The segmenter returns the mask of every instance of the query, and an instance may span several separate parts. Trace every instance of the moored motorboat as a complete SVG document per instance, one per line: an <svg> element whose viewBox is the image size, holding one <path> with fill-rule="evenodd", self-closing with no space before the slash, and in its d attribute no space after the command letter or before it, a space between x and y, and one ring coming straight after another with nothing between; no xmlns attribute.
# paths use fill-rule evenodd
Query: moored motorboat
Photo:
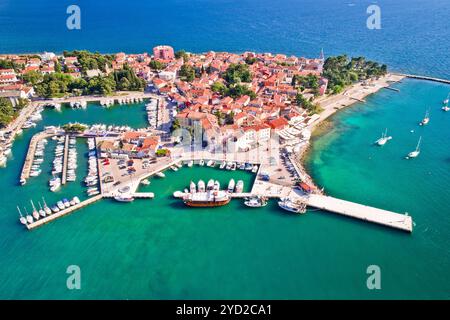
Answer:
<svg viewBox="0 0 450 320"><path fill-rule="evenodd" d="M243 192L244 184L243 180L239 180L236 185L235 190L236 193L241 193Z"/></svg>
<svg viewBox="0 0 450 320"><path fill-rule="evenodd" d="M191 193L195 193L196 191L196 186L194 182L192 180L190 183L190 191Z"/></svg>
<svg viewBox="0 0 450 320"><path fill-rule="evenodd" d="M212 179L210 179L207 184L207 185L206 189L208 190L212 190L214 187L214 180Z"/></svg>
<svg viewBox="0 0 450 320"><path fill-rule="evenodd" d="M285 210L290 212L302 214L306 212L306 204L302 203L294 203L290 198L286 197L287 198L281 198L278 202L279 207Z"/></svg>
<svg viewBox="0 0 450 320"><path fill-rule="evenodd" d="M268 203L266 198L258 196L253 196L246 199L244 203L244 204L249 207L263 207L267 205L267 203Z"/></svg>
<svg viewBox="0 0 450 320"><path fill-rule="evenodd" d="M203 180L199 180L198 184L197 185L198 192L205 192L205 182Z"/></svg>
<svg viewBox="0 0 450 320"><path fill-rule="evenodd" d="M228 186L228 187L227 191L231 193L234 192L235 185L235 181L234 179L230 179Z"/></svg>
<svg viewBox="0 0 450 320"><path fill-rule="evenodd" d="M134 201L134 199L131 195L121 194L116 196L113 198L117 201L122 202L130 202Z"/></svg>

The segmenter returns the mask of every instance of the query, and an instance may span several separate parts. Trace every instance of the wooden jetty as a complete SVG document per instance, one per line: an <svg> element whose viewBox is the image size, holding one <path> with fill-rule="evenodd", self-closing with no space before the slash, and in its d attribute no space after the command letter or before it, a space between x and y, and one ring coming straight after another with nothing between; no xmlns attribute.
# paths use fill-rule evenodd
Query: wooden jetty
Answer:
<svg viewBox="0 0 450 320"><path fill-rule="evenodd" d="M30 224L27 224L26 226L28 230L31 230L38 227L50 222L61 217L69 214L88 205L97 201L103 198L102 194L95 196L90 198L66 209L64 209L58 212L44 218L42 218Z"/></svg>

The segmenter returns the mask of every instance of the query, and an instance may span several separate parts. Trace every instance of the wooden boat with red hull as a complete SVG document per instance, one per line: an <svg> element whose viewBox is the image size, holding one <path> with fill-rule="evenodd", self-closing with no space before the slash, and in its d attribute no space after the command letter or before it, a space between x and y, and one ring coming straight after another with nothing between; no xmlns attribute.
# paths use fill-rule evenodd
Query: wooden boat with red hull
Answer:
<svg viewBox="0 0 450 320"><path fill-rule="evenodd" d="M191 207L217 207L227 205L231 200L231 198L226 191L220 191L212 190L207 192L199 192L191 194L186 195L183 200L184 204Z"/></svg>

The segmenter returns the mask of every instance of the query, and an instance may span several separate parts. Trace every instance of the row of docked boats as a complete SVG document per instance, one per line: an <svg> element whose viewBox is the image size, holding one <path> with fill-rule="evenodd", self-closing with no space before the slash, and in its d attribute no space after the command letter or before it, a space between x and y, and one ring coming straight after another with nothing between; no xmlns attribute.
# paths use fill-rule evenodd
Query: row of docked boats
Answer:
<svg viewBox="0 0 450 320"><path fill-rule="evenodd" d="M89 151L88 156L88 174L84 181L88 188L86 192L87 192L88 196L94 196L100 193L98 186L98 169L97 154L95 142L95 138L88 138L87 141Z"/></svg>
<svg viewBox="0 0 450 320"><path fill-rule="evenodd" d="M246 162L220 161L211 160L205 161L204 159L200 159L198 163L199 166L205 166L214 168L218 165L220 169L223 169L235 171L237 169L254 172L255 174L258 170L258 166L257 164L245 163ZM185 163L188 167L192 167L194 164L194 160L187 160L189 161L185 161Z"/></svg>
<svg viewBox="0 0 450 320"><path fill-rule="evenodd" d="M41 166L44 161L45 151L45 147L48 143L47 139L43 139L37 142L33 160L30 170L30 175L31 177L35 177L40 175L42 171Z"/></svg>
<svg viewBox="0 0 450 320"><path fill-rule="evenodd" d="M66 180L71 182L76 181L77 158L76 142L76 138L72 136L69 140L68 160L67 167Z"/></svg>
<svg viewBox="0 0 450 320"><path fill-rule="evenodd" d="M61 187L61 176L63 169L64 154L65 146L65 136L55 136L51 139L58 141L57 142L54 153L55 158L54 158L53 162L52 177L49 181L49 185L50 191L55 192Z"/></svg>
<svg viewBox="0 0 450 320"><path fill-rule="evenodd" d="M42 120L42 116L41 114L44 108L41 106L39 106L35 108L35 110L27 119L23 124L21 128L24 129L28 129L36 127L37 123L38 122Z"/></svg>
<svg viewBox="0 0 450 320"><path fill-rule="evenodd" d="M122 98L111 99L105 98L107 99L101 99L99 102L101 106L105 107L109 107L115 104L116 100L119 105L126 104L138 103L143 102L143 98L139 97L124 97Z"/></svg>
<svg viewBox="0 0 450 320"><path fill-rule="evenodd" d="M87 101L83 100L79 101L73 101L69 102L70 107L73 109L86 109L87 107Z"/></svg>
<svg viewBox="0 0 450 320"><path fill-rule="evenodd" d="M147 113L147 117L149 125L152 129L156 129L158 124L158 101L155 99L150 99L148 103L145 105Z"/></svg>
<svg viewBox="0 0 450 320"><path fill-rule="evenodd" d="M49 207L46 202L44 198L42 198L43 203L38 202L38 209L32 200L30 200L32 207L32 212L33 213L29 214L27 209L28 208L24 207L24 212L23 214L18 205L17 207L20 217L19 219L20 223L24 225L30 224L41 219L69 208L72 206L78 205L80 203L80 199L76 196L69 200L65 198L59 201L54 205Z"/></svg>

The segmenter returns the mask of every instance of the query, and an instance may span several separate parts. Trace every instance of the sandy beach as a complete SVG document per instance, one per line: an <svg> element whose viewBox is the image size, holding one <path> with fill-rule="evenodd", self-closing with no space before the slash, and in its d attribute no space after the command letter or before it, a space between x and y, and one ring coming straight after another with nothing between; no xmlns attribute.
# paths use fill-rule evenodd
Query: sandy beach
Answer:
<svg viewBox="0 0 450 320"><path fill-rule="evenodd" d="M314 132L323 121L342 109L350 106L358 102L364 102L366 97L379 91L380 89L388 87L393 83L398 82L405 78L405 76L397 74L387 74L387 75L376 80L371 80L364 84L362 83L358 83L351 86L341 93L334 95L329 95L325 97L317 99L315 102L319 103L323 110L319 115L319 118L308 127L313 134ZM293 157L306 183L317 187L305 168L304 163L304 157L310 145L310 142Z"/></svg>

